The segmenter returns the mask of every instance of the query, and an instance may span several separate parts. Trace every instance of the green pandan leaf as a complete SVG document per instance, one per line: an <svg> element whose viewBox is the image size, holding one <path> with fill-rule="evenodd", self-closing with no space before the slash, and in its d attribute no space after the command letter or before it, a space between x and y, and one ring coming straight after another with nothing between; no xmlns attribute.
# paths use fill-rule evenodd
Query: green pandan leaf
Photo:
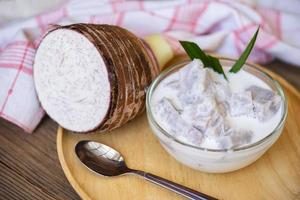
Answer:
<svg viewBox="0 0 300 200"><path fill-rule="evenodd" d="M207 56L197 44L193 42L185 41L179 41L182 46L186 52L187 54L192 60L196 58L201 60L205 68L206 67L210 67L210 62L208 57Z"/></svg>
<svg viewBox="0 0 300 200"><path fill-rule="evenodd" d="M208 67L213 69L214 71L223 75L226 80L227 80L227 78L221 65L218 59L212 56L208 55L207 56L204 52L196 43L187 41L179 41L182 46L188 55L192 60L196 58L196 59L200 59L204 66L204 67Z"/></svg>
<svg viewBox="0 0 300 200"><path fill-rule="evenodd" d="M188 55L192 60L195 59L200 59L205 67L207 67L211 68L216 72L223 75L226 80L227 80L227 78L221 65L219 60L215 57L205 54L205 53L196 43L187 41L179 41L182 46ZM240 57L232 67L229 72L236 73L242 68L251 52L255 43L259 30L259 26L258 28L254 35L250 41L246 48Z"/></svg>
<svg viewBox="0 0 300 200"><path fill-rule="evenodd" d="M251 52L254 45L259 31L259 26L257 30L258 31L256 31L246 48L240 57L232 67L229 72L236 73L242 68Z"/></svg>
<svg viewBox="0 0 300 200"><path fill-rule="evenodd" d="M218 72L218 73L223 75L226 80L228 80L222 67L219 60L216 58L212 56L208 55L208 57L212 66L214 66L213 69L214 71Z"/></svg>

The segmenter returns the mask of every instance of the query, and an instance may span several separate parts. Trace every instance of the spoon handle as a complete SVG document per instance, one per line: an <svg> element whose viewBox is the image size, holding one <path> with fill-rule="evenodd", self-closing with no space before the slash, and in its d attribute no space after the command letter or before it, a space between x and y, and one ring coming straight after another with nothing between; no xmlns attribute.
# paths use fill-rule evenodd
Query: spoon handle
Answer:
<svg viewBox="0 0 300 200"><path fill-rule="evenodd" d="M218 200L215 198L210 196L194 190L181 185L165 179L158 176L154 175L150 173L144 173L144 178L149 181L160 186L175 192L189 199L198 200Z"/></svg>

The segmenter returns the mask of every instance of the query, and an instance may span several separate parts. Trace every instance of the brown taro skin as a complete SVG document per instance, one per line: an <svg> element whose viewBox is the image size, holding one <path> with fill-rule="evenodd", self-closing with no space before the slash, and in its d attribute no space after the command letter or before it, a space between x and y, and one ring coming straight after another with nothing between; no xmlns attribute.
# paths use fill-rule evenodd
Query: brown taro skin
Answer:
<svg viewBox="0 0 300 200"><path fill-rule="evenodd" d="M123 28L116 26L101 24L102 25L90 24L71 24L73 25L60 26L51 31L59 29L67 29L75 31L85 36L97 49L101 55L105 63L109 75L109 79L111 87L111 97L109 109L104 119L98 123L99 125L92 130L99 132L109 131L121 126L143 112L145 105L146 92L145 88L150 85L152 81L159 73L159 66L150 48L140 39L130 32Z"/></svg>

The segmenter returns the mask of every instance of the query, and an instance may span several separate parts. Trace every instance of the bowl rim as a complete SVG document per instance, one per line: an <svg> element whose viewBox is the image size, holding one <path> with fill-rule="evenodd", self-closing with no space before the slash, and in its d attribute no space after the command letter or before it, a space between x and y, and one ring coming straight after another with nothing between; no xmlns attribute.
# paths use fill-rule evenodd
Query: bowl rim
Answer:
<svg viewBox="0 0 300 200"><path fill-rule="evenodd" d="M268 139L275 135L281 129L285 122L287 115L288 108L287 99L285 93L283 89L277 80L273 79L268 73L260 69L259 65L249 62L244 63L249 67L253 68L264 76L272 82L276 89L278 94L280 95L283 101L282 106L283 104L283 113L281 117L280 121L273 131L272 131L263 138L253 143L239 147L222 149L206 148L190 144L183 141L177 138L170 134L159 125L153 116L150 104L153 92L160 81L166 77L168 73L175 69L183 67L185 63L192 62L188 59L185 59L174 64L162 71L155 79L147 89L146 96L146 107L147 117L156 128L168 138L175 142L188 147L199 150L211 152L226 152L230 151L234 152L246 150L250 149L268 141ZM217 57L222 61L236 61L236 59L229 58L223 57Z"/></svg>

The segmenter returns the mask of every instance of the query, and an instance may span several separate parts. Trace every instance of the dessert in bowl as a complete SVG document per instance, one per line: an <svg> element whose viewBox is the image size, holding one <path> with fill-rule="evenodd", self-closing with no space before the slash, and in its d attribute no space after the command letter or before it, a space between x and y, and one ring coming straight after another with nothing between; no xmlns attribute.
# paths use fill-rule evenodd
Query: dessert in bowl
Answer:
<svg viewBox="0 0 300 200"><path fill-rule="evenodd" d="M146 103L148 120L151 128L164 148L176 159L185 165L204 172L227 172L239 169L252 163L271 147L281 134L287 114L287 102L281 86L267 74L260 69L250 64L244 64L243 69L236 73L229 72L229 67L233 65L236 60L226 59L219 59L224 69L226 77L213 71L209 68L204 68L199 60L195 59L191 61L184 61L169 68L156 78L149 88L147 94Z"/></svg>

